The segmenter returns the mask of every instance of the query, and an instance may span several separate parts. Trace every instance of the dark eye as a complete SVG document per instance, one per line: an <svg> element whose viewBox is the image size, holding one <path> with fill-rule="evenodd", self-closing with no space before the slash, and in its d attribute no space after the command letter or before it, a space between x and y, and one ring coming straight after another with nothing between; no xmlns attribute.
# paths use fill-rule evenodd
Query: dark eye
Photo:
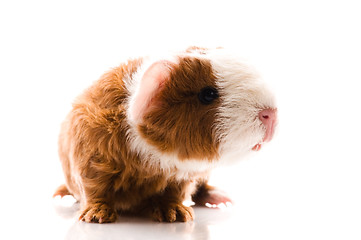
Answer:
<svg viewBox="0 0 361 240"><path fill-rule="evenodd" d="M219 97L217 89L216 89L212 87L205 87L199 92L198 97L199 101L203 104L207 105L212 103L213 101Z"/></svg>

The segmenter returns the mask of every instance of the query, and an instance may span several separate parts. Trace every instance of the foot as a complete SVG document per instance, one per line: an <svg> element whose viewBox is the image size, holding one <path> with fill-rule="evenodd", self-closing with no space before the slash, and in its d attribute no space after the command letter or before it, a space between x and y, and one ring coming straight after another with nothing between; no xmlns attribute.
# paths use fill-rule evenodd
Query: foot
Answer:
<svg viewBox="0 0 361 240"><path fill-rule="evenodd" d="M72 195L67 188L65 184L64 184L60 186L59 186L55 192L53 196L53 197L60 196L62 198L67 195Z"/></svg>
<svg viewBox="0 0 361 240"><path fill-rule="evenodd" d="M95 203L97 204L92 204L87 206L79 218L79 220L84 221L90 223L108 223L115 222L117 217L116 211L115 210L104 203Z"/></svg>
<svg viewBox="0 0 361 240"><path fill-rule="evenodd" d="M194 213L192 208L191 207L187 207L180 203L167 203L169 204L161 205L161 204L158 206L153 208L151 213L151 217L156 221L163 222L173 222L177 221L184 222L192 221L194 218Z"/></svg>
<svg viewBox="0 0 361 240"><path fill-rule="evenodd" d="M213 207L211 208L217 207L223 204L227 206L228 204L232 203L232 201L227 195L224 191L218 189L208 185L204 185L199 188L197 192L193 197L193 201L198 205L202 206Z"/></svg>

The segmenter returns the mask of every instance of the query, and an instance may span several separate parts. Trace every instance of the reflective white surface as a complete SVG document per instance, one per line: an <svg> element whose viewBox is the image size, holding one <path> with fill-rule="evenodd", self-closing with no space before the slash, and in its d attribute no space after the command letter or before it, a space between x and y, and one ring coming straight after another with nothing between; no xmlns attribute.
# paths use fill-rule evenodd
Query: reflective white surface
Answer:
<svg viewBox="0 0 361 240"><path fill-rule="evenodd" d="M110 224L90 224L82 222L72 221L72 223L65 235L65 239L107 239L176 239L211 239L211 231L218 230L214 227L228 221L232 218L232 213L229 211L201 208L195 208L196 220L191 222L183 223L159 223L146 219L134 217L119 217L116 223ZM227 232L227 227L222 229ZM234 239L237 239L234 235ZM229 237L232 238L231 234Z"/></svg>
<svg viewBox="0 0 361 240"><path fill-rule="evenodd" d="M0 1L0 229L0 239L210 239L215 240L240 239L317 240L324 239L361 240L361 154L360 147L361 125L361 87L361 36L360 27L361 19L359 1L346 0L340 1L307 0L301 1L276 0L272 1L156 1L33 1ZM120 217L117 223L101 225L77 222L77 206L70 203L51 199L54 190L64 182L57 154L57 140L60 124L67 113L74 98L109 68L116 66L130 56L147 54L147 50L177 48L189 45L224 46L249 59L275 91L279 106L280 129L274 140L249 159L215 172L212 179L213 183L226 191L235 202L233 207L222 210L195 208L196 219L192 222L168 224L132 217Z"/></svg>

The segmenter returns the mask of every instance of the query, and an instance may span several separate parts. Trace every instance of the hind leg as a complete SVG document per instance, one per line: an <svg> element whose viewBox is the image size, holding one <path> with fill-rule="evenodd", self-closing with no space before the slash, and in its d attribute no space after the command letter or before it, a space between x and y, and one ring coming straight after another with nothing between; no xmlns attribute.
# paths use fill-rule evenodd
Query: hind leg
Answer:
<svg viewBox="0 0 361 240"><path fill-rule="evenodd" d="M61 198L67 195L73 195L72 192L71 194L65 184L64 184L58 187L53 195L53 197L60 196Z"/></svg>
<svg viewBox="0 0 361 240"><path fill-rule="evenodd" d="M224 191L221 190L209 185L205 182L201 184L200 185L194 195L193 193L192 199L197 205L204 206L208 206L213 207L221 205L219 204L224 204L226 205L230 203L232 203L232 201L227 195Z"/></svg>

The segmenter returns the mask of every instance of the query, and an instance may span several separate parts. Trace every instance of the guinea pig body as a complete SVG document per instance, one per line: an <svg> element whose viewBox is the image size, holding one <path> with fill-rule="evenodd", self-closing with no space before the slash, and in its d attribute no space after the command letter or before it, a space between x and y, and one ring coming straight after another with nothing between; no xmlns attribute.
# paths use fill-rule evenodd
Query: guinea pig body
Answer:
<svg viewBox="0 0 361 240"><path fill-rule="evenodd" d="M206 184L209 172L218 165L238 159L252 150L258 150L263 142L271 140L277 121L275 100L272 95L264 86L255 72L238 60L221 49L211 50L193 47L183 52L161 59L142 58L129 61L105 74L81 95L76 100L71 111L62 126L59 141L59 154L66 180L66 185L60 187L55 195L71 194L81 203L81 212L80 219L87 222L112 222L116 220L117 212L127 212L149 216L158 221L188 221L193 219L193 208L182 205L183 201L192 198L196 204L210 203L217 204L231 200Z"/></svg>

